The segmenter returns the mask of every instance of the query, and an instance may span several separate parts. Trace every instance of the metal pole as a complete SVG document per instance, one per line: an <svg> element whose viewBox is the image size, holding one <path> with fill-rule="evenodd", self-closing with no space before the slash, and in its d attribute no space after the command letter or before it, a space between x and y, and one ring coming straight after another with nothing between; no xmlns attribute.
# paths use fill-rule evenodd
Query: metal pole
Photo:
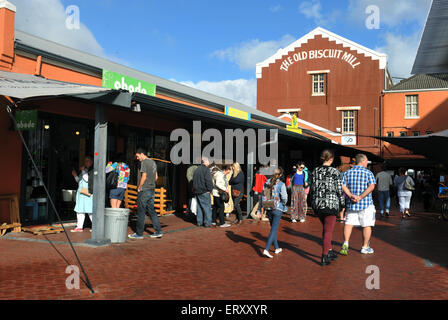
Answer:
<svg viewBox="0 0 448 320"><path fill-rule="evenodd" d="M252 151L248 153L247 162L247 176L246 183L247 189L246 187L247 193L247 200L246 204L247 218L249 218L253 207L253 200L251 196L250 195L253 183L253 165L254 161L253 156L254 158L254 152Z"/></svg>
<svg viewBox="0 0 448 320"><path fill-rule="evenodd" d="M105 172L107 149L107 115L104 105L97 105L96 109L95 118L94 154L94 168L93 205L92 238L86 241L87 243L100 246L110 244L110 239L106 239L104 235L104 215L106 190L105 181Z"/></svg>

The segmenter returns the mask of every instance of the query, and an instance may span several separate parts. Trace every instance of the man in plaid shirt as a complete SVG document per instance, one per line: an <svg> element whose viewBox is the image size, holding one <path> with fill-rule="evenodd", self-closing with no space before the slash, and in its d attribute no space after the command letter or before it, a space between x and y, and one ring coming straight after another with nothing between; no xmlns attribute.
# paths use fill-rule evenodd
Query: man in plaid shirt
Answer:
<svg viewBox="0 0 448 320"><path fill-rule="evenodd" d="M375 251L369 245L372 229L375 224L375 209L372 198L372 192L375 187L376 181L372 172L367 169L368 159L366 155L362 154L357 154L356 159L355 166L344 174L342 178L342 188L350 200L347 206L347 215L344 230L344 243L341 249L340 253L344 255L348 255L349 241L353 226L361 226L363 229L363 245L361 251L364 254L371 254Z"/></svg>

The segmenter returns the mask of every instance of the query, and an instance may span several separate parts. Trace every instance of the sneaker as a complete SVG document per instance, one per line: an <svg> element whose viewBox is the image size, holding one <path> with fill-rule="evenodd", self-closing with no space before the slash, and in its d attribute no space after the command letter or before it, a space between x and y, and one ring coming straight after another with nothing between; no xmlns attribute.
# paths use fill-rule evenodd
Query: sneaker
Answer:
<svg viewBox="0 0 448 320"><path fill-rule="evenodd" d="M282 252L282 248L279 248L275 250L275 254L278 254Z"/></svg>
<svg viewBox="0 0 448 320"><path fill-rule="evenodd" d="M81 228L76 228L69 231L73 232L83 232L83 229Z"/></svg>
<svg viewBox="0 0 448 320"><path fill-rule="evenodd" d="M130 234L129 233L128 238L133 239L144 239L144 237L142 236L137 235L139 234L133 233L135 234Z"/></svg>
<svg viewBox="0 0 448 320"><path fill-rule="evenodd" d="M221 225L218 227L225 228L232 226L231 225L226 223Z"/></svg>
<svg viewBox="0 0 448 320"><path fill-rule="evenodd" d="M373 254L374 252L374 250L373 249L369 247L365 248L364 247L361 249L361 253L364 254Z"/></svg>
<svg viewBox="0 0 448 320"><path fill-rule="evenodd" d="M273 258L273 256L266 250L264 250L263 253L263 255L269 258Z"/></svg>
<svg viewBox="0 0 448 320"><path fill-rule="evenodd" d="M305 221L305 219L301 219L300 222L300 223L304 223Z"/></svg>
<svg viewBox="0 0 448 320"><path fill-rule="evenodd" d="M211 224L214 226L216 226L216 223L214 222Z"/></svg>
<svg viewBox="0 0 448 320"><path fill-rule="evenodd" d="M347 244L343 244L339 253L339 254L344 255L348 255L348 250L349 248Z"/></svg>
<svg viewBox="0 0 448 320"><path fill-rule="evenodd" d="M292 219L292 223L297 223L297 220L296 219Z"/></svg>
<svg viewBox="0 0 448 320"><path fill-rule="evenodd" d="M153 238L162 238L163 234L161 233L153 233L155 234L151 234L150 237Z"/></svg>

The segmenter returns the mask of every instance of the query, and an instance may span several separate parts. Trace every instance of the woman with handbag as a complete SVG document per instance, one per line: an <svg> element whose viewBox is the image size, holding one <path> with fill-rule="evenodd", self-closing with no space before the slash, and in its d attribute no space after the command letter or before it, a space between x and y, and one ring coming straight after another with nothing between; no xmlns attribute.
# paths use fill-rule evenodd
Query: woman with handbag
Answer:
<svg viewBox="0 0 448 320"><path fill-rule="evenodd" d="M397 189L397 193L399 202L400 212L403 219L411 216L410 211L409 213L411 199L415 184L412 178L406 174L406 168L399 168L399 175L394 178L394 184Z"/></svg>
<svg viewBox="0 0 448 320"><path fill-rule="evenodd" d="M287 207L286 205L288 197L285 183L282 181L283 173L283 169L279 167L275 171L274 176L266 182L260 202L259 211L259 217L261 214L261 208L267 212L271 228L263 254L265 256L269 258L274 258L269 252L271 246L273 243L275 250L275 254L279 254L283 250L278 246L277 236L277 232L283 213L287 211Z"/></svg>
<svg viewBox="0 0 448 320"><path fill-rule="evenodd" d="M93 199L92 195L93 189L93 160L90 156L86 156L84 160L84 166L80 168L80 172L79 176L75 170L72 171L72 174L78 183L78 189L76 195L76 204L74 210L77 215L77 224L76 228L71 230L71 232L83 232L83 227L85 219L85 215L88 214L90 219L93 223L92 215L93 209Z"/></svg>
<svg viewBox="0 0 448 320"><path fill-rule="evenodd" d="M238 224L242 224L242 211L240 206L240 202L244 195L244 186L245 178L244 174L241 169L240 164L235 161L232 166L233 175L229 182L232 188L232 197L236 211L236 219L232 223Z"/></svg>
<svg viewBox="0 0 448 320"><path fill-rule="evenodd" d="M214 165L211 170L213 184L213 188L212 192L213 198L212 225L217 225L223 228L230 227L230 224L225 223L224 213L225 203L229 202L229 195L227 192L228 182L226 176L231 170L230 165L224 165L222 171L218 166ZM219 218L219 225L217 222L217 218Z"/></svg>
<svg viewBox="0 0 448 320"><path fill-rule="evenodd" d="M109 196L111 208L120 208L122 203L129 179L130 175L130 170L129 166L125 163L122 154L117 157L118 162L109 162L106 166L106 185L109 189Z"/></svg>

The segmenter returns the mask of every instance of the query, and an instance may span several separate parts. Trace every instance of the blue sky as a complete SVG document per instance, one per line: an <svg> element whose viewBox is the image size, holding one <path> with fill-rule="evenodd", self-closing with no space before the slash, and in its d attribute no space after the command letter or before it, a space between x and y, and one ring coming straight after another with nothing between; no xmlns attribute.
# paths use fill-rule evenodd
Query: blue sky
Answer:
<svg viewBox="0 0 448 320"><path fill-rule="evenodd" d="M204 0L169 0L163 1L141 0L8 0L17 6L16 23L18 29L95 54L101 55L140 70L255 106L256 85L255 74L255 64L261 61L318 26L322 27L367 47L389 54L389 68L393 76L408 77L410 72L431 0L313 0L301 1L291 0L279 1L257 0L222 1ZM66 7L75 4L79 9L81 26L80 30L69 30L65 27ZM369 5L375 5L379 8L380 29L368 29L364 24L369 15L365 11Z"/></svg>

